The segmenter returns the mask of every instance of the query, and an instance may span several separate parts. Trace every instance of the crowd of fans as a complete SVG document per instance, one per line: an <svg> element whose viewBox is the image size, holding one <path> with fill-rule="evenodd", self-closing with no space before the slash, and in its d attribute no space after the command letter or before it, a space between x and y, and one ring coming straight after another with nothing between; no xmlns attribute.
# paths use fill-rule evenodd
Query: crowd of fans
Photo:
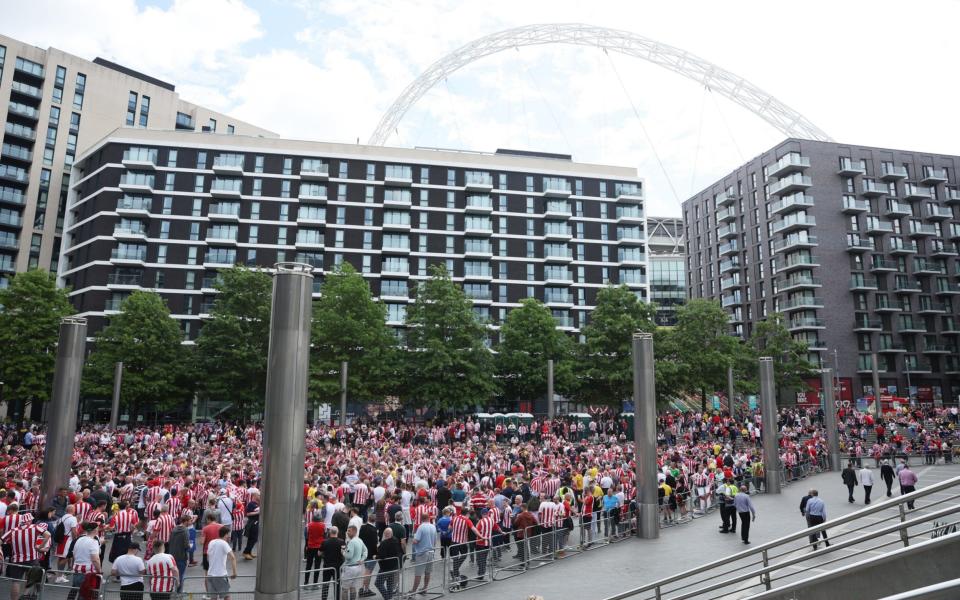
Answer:
<svg viewBox="0 0 960 600"><path fill-rule="evenodd" d="M314 584L352 568L358 597L374 595L371 584L387 599L398 592L395 581L372 576L377 561L385 574L409 555L416 560L437 548L442 555L468 543L479 574L511 544L528 536L553 532L561 538L555 549L561 553L575 527L587 544L595 536L631 528L629 508L636 500L632 443L627 418L613 416L585 422L572 418L491 424L469 417L424 423L357 421L344 429L320 424L305 429L306 451L303 486L304 553ZM50 570L54 582L81 586L87 573L109 573L144 546L147 572L179 583L191 570L218 579L208 591L221 593L236 554L253 561L259 535L262 429L259 425L218 422L111 430L101 426L87 426L76 433L70 477L51 504L39 506L45 435L42 428L3 427L0 471L7 493L0 501L0 536L9 576L22 580L35 565ZM727 490L762 491L766 465L761 455L762 419L757 411L738 413L666 411L658 417L658 492L662 522L668 525L692 519L728 502ZM886 414L882 420L852 409L838 412L842 451L853 460L921 455L925 461L952 461L957 446L957 410L940 408ZM784 407L778 417L779 463L789 481L823 465L826 447L822 412ZM430 572L419 572L414 586L429 586ZM465 553L454 558L454 576L459 580Z"/></svg>

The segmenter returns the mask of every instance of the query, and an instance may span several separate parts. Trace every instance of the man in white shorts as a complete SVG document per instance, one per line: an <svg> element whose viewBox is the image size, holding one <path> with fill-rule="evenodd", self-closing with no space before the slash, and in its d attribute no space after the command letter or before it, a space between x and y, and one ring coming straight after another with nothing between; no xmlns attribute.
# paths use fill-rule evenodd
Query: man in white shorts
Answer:
<svg viewBox="0 0 960 600"><path fill-rule="evenodd" d="M344 556L344 562L342 570L341 588L345 593L346 598L353 600L357 597L357 593L361 586L363 575L363 563L367 557L367 549L358 536L358 529L352 525L347 528L347 541Z"/></svg>
<svg viewBox="0 0 960 600"><path fill-rule="evenodd" d="M235 555L228 540L231 532L230 528L226 526L221 526L218 533L220 537L210 542L207 548L207 554L209 566L206 575L206 585L208 593L214 598L229 600L230 583L228 578L227 561L230 561L232 572L229 578L234 580L237 576L237 563Z"/></svg>

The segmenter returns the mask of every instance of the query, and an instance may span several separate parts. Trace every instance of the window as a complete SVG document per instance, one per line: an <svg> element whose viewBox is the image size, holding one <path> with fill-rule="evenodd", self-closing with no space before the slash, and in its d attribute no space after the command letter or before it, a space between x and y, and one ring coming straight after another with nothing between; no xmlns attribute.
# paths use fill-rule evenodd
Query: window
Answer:
<svg viewBox="0 0 960 600"><path fill-rule="evenodd" d="M170 225L170 221L162 221L160 229L160 236L159 234L160 239L168 239L169 237Z"/></svg>
<svg viewBox="0 0 960 600"><path fill-rule="evenodd" d="M199 240L199 223L193 221L190 225L190 240L195 241Z"/></svg>
<svg viewBox="0 0 960 600"><path fill-rule="evenodd" d="M260 202L251 202L251 219L255 220L259 220L260 216Z"/></svg>
<svg viewBox="0 0 960 600"><path fill-rule="evenodd" d="M192 209L192 216L202 216L202 208L203 200L198 198L199 199L194 199Z"/></svg>
<svg viewBox="0 0 960 600"><path fill-rule="evenodd" d="M448 191L446 195L446 208L451 208L449 209L455 208L455 195L453 191Z"/></svg>
<svg viewBox="0 0 960 600"><path fill-rule="evenodd" d="M364 211L364 226L373 226L373 209L367 207Z"/></svg>
<svg viewBox="0 0 960 600"><path fill-rule="evenodd" d="M283 160L283 164L282 173L285 175L291 175L293 167L293 159L286 156Z"/></svg>
<svg viewBox="0 0 960 600"><path fill-rule="evenodd" d="M346 220L345 217L345 207L339 205L336 210L337 210L336 215L336 223L339 225L344 225Z"/></svg>
<svg viewBox="0 0 960 600"><path fill-rule="evenodd" d="M172 214L172 201L173 201L172 197L164 197L163 200L162 214L167 215Z"/></svg>
<svg viewBox="0 0 960 600"><path fill-rule="evenodd" d="M166 263L167 251L168 246L164 245L158 245L158 252L156 260L158 264L162 264Z"/></svg>
<svg viewBox="0 0 960 600"><path fill-rule="evenodd" d="M138 99L138 94L133 91L129 91L128 102L126 117L126 125L131 126L135 125L136 119L136 110Z"/></svg>
<svg viewBox="0 0 960 600"><path fill-rule="evenodd" d="M371 163L367 163L366 168L366 180L375 180L375 165Z"/></svg>
<svg viewBox="0 0 960 600"><path fill-rule="evenodd" d="M177 167L178 150L172 149L168 151L168 155L167 166L170 167Z"/></svg>
<svg viewBox="0 0 960 600"><path fill-rule="evenodd" d="M231 124L228 124L227 129L227 134L232 135L235 133L235 126Z"/></svg>
<svg viewBox="0 0 960 600"><path fill-rule="evenodd" d="M280 221L289 221L289 205L285 204L280 204Z"/></svg>
<svg viewBox="0 0 960 600"><path fill-rule="evenodd" d="M210 132L216 132L217 123L216 119L212 118L209 118L208 124L208 128Z"/></svg>
<svg viewBox="0 0 960 600"><path fill-rule="evenodd" d="M73 102L73 107L79 110L83 109L83 103L85 88L86 77L83 73L78 73L76 79L75 90Z"/></svg>
<svg viewBox="0 0 960 600"><path fill-rule="evenodd" d="M338 165L338 177L342 179L348 178L348 161L340 161Z"/></svg>
<svg viewBox="0 0 960 600"><path fill-rule="evenodd" d="M192 265L197 265L197 257L198 253L197 248L198 247L192 246L188 248L188 253L187 264Z"/></svg>
<svg viewBox="0 0 960 600"><path fill-rule="evenodd" d="M286 245L288 237L288 227L278 227L277 245ZM300 230L304 233L310 230ZM298 238L300 233L298 232Z"/></svg>
<svg viewBox="0 0 960 600"><path fill-rule="evenodd" d="M420 183L429 183L429 167L421 167L420 172Z"/></svg>
<svg viewBox="0 0 960 600"><path fill-rule="evenodd" d="M66 68L62 66L58 66L56 70L56 75L52 98L53 102L58 104L62 102L63 91L65 86ZM2 66L2 56L0 56L0 66Z"/></svg>
<svg viewBox="0 0 960 600"><path fill-rule="evenodd" d="M526 176L525 181L525 189L527 192L531 192L535 191L534 184L534 176Z"/></svg>
<svg viewBox="0 0 960 600"><path fill-rule="evenodd" d="M260 178L254 178L252 188L252 195L257 196L262 196L262 188L263 180Z"/></svg>
<svg viewBox="0 0 960 600"><path fill-rule="evenodd" d="M204 175L195 175L195 182L194 191L197 193L204 193Z"/></svg>
<svg viewBox="0 0 960 600"><path fill-rule="evenodd" d="M282 180L281 183L281 198L290 198L291 188L291 180Z"/></svg>
<svg viewBox="0 0 960 600"><path fill-rule="evenodd" d="M447 180L446 184L449 186L456 186L456 171L453 169L447 169Z"/></svg>
<svg viewBox="0 0 960 600"><path fill-rule="evenodd" d="M71 115L70 128L70 132L77 133L79 129L81 117L79 113L72 112Z"/></svg>
<svg viewBox="0 0 960 600"><path fill-rule="evenodd" d="M363 249L372 249L372 231L363 231ZM392 246L395 244L388 244L387 241L388 236L384 236L384 246Z"/></svg>
<svg viewBox="0 0 960 600"><path fill-rule="evenodd" d="M149 115L150 97L144 95L141 99L140 113L139 122L139 127L147 127Z"/></svg>

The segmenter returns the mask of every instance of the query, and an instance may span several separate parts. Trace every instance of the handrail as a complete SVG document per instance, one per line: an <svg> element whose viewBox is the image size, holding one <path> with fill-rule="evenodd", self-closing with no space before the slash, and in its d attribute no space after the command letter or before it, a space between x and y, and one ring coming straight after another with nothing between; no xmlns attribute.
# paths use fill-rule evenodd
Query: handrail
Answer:
<svg viewBox="0 0 960 600"><path fill-rule="evenodd" d="M758 558L767 563L769 551L780 547L788 543L806 538L822 531L855 521L867 516L902 505L956 486L960 484L960 477L955 477L899 497L895 497L819 525L802 530L738 553L706 564L609 597L605 600L623 600L644 592L658 590L663 587L706 572L712 569L727 566L734 562L752 558ZM698 594L729 585L755 576L760 573L750 573L730 581L697 590ZM912 521L900 520L894 530L899 530L909 526ZM766 573L788 562L765 566L762 572ZM948 510L947 514L957 512L958 508ZM872 537L867 537L862 539L858 538L859 543ZM915 521L921 522L927 519L921 518Z"/></svg>
<svg viewBox="0 0 960 600"><path fill-rule="evenodd" d="M960 578L951 580L927 586L885 597L878 600L936 600L960 597Z"/></svg>

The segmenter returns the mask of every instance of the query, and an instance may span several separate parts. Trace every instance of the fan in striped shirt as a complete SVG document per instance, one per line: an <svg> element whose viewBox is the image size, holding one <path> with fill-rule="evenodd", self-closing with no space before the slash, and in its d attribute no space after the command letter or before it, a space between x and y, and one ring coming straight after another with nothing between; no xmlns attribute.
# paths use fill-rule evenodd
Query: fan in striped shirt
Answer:
<svg viewBox="0 0 960 600"><path fill-rule="evenodd" d="M147 570L150 576L150 584L151 600L169 600L171 594L176 588L179 581L180 574L173 556L165 552L163 543L158 540L153 542L152 550L153 554L146 564Z"/></svg>

